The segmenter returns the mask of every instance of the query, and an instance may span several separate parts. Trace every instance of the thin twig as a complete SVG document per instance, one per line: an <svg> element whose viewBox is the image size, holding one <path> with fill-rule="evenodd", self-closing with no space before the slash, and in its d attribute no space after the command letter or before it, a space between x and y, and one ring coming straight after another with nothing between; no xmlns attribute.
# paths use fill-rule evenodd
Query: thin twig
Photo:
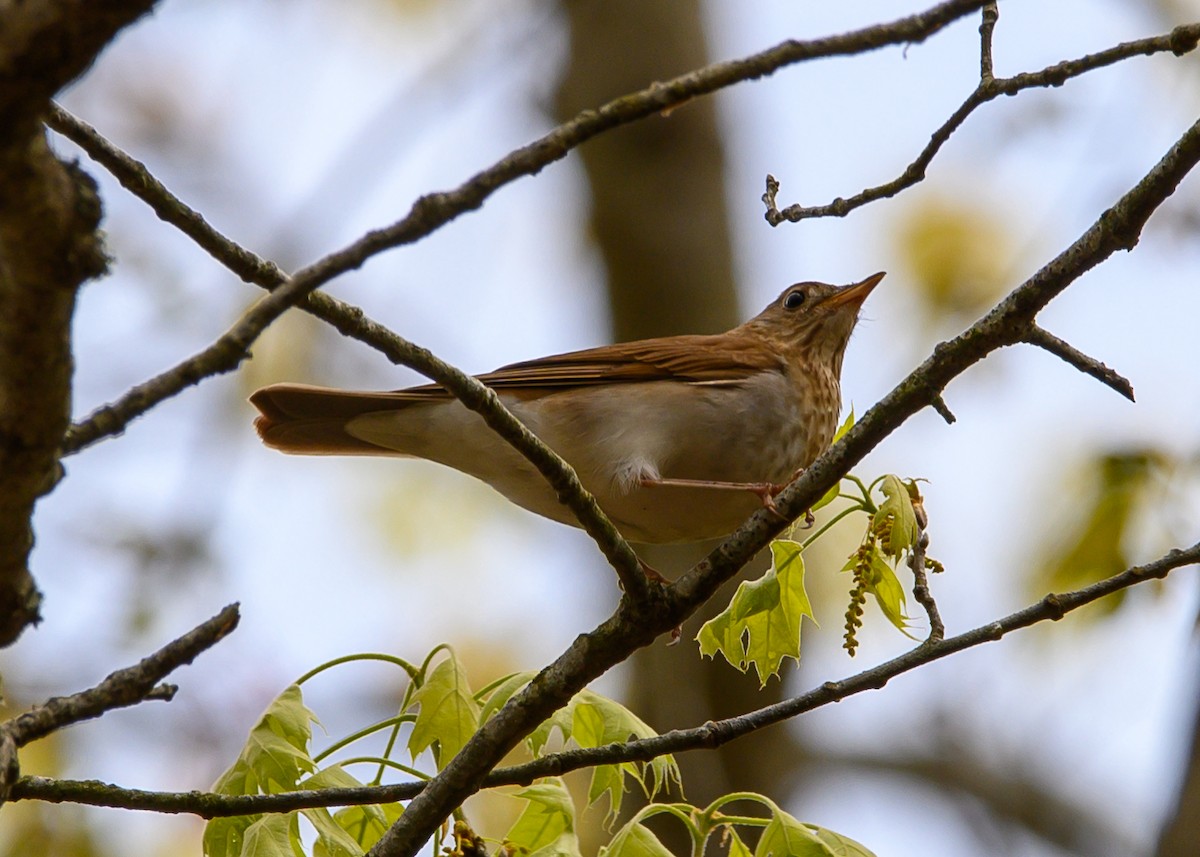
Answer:
<svg viewBox="0 0 1200 857"><path fill-rule="evenodd" d="M465 404L483 415L486 422L538 468L612 563L624 589L632 597L643 597L647 584L636 556L582 485L572 469L519 422L488 389L473 378L367 317L361 309L320 292L311 292L298 305L342 332L377 349L393 362L413 368L442 385ZM285 284L289 278L276 266L244 248L212 228L199 213L178 199L141 164L105 139L96 130L56 105L47 123L80 146L113 174L121 184L152 207L161 219L179 228L214 258L243 279L271 291ZM61 452L66 456L102 439L117 434L149 408L215 372L235 369L246 352L229 332L204 351L155 378L128 391L121 399L98 409L68 430Z"/></svg>
<svg viewBox="0 0 1200 857"><path fill-rule="evenodd" d="M1103 363L1087 355L1035 324L1031 324L1022 338L1024 342L1037 346L1057 356L1080 371L1095 378L1132 402L1135 401L1133 386L1130 381Z"/></svg>
<svg viewBox="0 0 1200 857"><path fill-rule="evenodd" d="M986 85L991 83L994 79L993 54L993 34L999 15L997 4L993 1L984 5L981 11L981 21L979 29L980 37L980 79L982 84Z"/></svg>
<svg viewBox="0 0 1200 857"><path fill-rule="evenodd" d="M983 80L955 111L931 136L930 140L918 155L897 178L846 198L839 197L824 205L810 206L793 205L781 210L774 207L773 194L764 216L773 227L785 221L797 222L805 219L830 216L843 217L858 208L880 199L892 197L923 180L928 166L951 136L977 108L1002 95L1012 95L1029 88L1054 87L1085 73L1135 56L1169 52L1178 56L1195 50L1200 40L1200 24L1190 24L1177 27L1167 34L1120 44L1106 50L1049 66L1037 72L1023 73L1011 77Z"/></svg>
<svg viewBox="0 0 1200 857"><path fill-rule="evenodd" d="M192 630L167 644L135 665L113 672L94 687L67 697L57 697L0 725L12 734L18 747L45 736L65 726L99 716L113 709L138 704L148 697L163 698L159 683L163 678L179 667L192 661L200 654L220 641L235 629L239 620L238 604L232 604Z"/></svg>
<svg viewBox="0 0 1200 857"><path fill-rule="evenodd" d="M862 52L889 44L909 44L922 41L956 19L980 7L984 0L949 0L926 11L888 23L816 40L789 41L743 59L714 64L612 101L595 110L586 110L531 144L514 151L452 191L424 195L414 203L408 215L391 226L371 232L292 276L279 279L271 293L245 313L241 320L208 347L160 375L133 388L119 400L96 411L67 440L74 447L121 432L130 421L157 404L204 379L234 370L249 354L249 346L286 309L312 299L314 291L339 275L361 267L369 258L388 249L416 242L465 212L479 208L497 189L519 178L536 173L587 140L613 128L652 116L733 84L767 75L785 66L817 58ZM634 553L583 487L570 467L540 442L503 407L495 393L443 362L440 374L426 373L474 410L542 472L615 568L629 597L645 597L649 584ZM202 222L179 213L175 215L198 229ZM265 279L274 279L276 271L262 271ZM255 259L241 259L240 263L252 267Z"/></svg>
<svg viewBox="0 0 1200 857"><path fill-rule="evenodd" d="M170 699L174 690L173 686L160 684L162 679L180 666L189 663L204 651L216 644L235 629L239 621L238 606L234 603L192 630L167 644L135 665L114 672L92 688L66 697L56 697L33 709L0 724L1 748L10 749L14 756L0 760L0 801L4 800L13 782L2 779L4 773L15 773L17 769L15 752L18 748L71 724L94 718L114 709L134 705L149 699Z"/></svg>
<svg viewBox="0 0 1200 857"><path fill-rule="evenodd" d="M787 42L741 59L717 63L613 100L596 109L584 111L532 143L513 151L453 190L420 196L403 219L387 227L374 231L289 278L272 265L218 237L198 213L162 198L154 211L191 235L204 235L202 246L237 274L269 289L288 292L278 303L254 308L255 316L233 336L131 391L129 396L97 411L68 438L73 449L123 430L129 421L164 399L210 376L233 370L245 357L258 328L267 326L285 307L313 300L314 291L337 276L356 269L379 252L418 241L460 215L480 207L496 190L518 179L536 173L590 139L613 128L664 113L693 99L739 83L769 75L788 65L831 56L854 54L892 44L918 44L959 18L979 8L987 0L948 0L923 12L883 24L820 39ZM161 182L137 189L146 174L145 167L131 158L113 173L130 181L127 187L144 198L160 196ZM50 118L72 134L79 132L81 123L64 123L62 110ZM102 163L113 163L112 152L95 146Z"/></svg>
<svg viewBox="0 0 1200 857"><path fill-rule="evenodd" d="M931 401L931 406L943 419L946 423L951 425L956 422L956 417L949 408L941 394L936 394Z"/></svg>
<svg viewBox="0 0 1200 857"><path fill-rule="evenodd" d="M494 770L481 783L486 787L528 784L536 779L598 765L649 761L669 754L719 746L748 734L869 690L881 688L890 680L952 654L998 640L1009 633L1046 621L1053 621L1106 596L1151 579L1162 579L1175 569L1200 562L1200 543L1185 550L1176 550L1147 565L1132 568L1082 589L1048 596L1022 610L948 639L931 639L903 655L839 681L828 682L807 693L749 713L687 729L677 729L655 737L551 754L524 764ZM418 782L378 786L297 791L277 794L232 796L198 792L158 792L124 788L96 781L62 780L27 776L16 783L11 798L197 815L205 818L274 812L287 812L305 808L385 803L414 798L425 786Z"/></svg>
<svg viewBox="0 0 1200 857"><path fill-rule="evenodd" d="M921 524L919 535L908 558L908 564L914 578L913 596L926 612L930 627L927 643L936 643L941 641L945 634L945 627L935 600L929 587L926 569L926 551L929 540L925 528Z"/></svg>

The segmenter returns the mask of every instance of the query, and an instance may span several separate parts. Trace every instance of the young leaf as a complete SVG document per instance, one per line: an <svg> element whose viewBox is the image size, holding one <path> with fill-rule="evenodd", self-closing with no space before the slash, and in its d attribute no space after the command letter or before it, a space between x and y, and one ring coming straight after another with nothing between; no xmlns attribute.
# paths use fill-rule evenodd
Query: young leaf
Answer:
<svg viewBox="0 0 1200 857"><path fill-rule="evenodd" d="M212 819L206 824L202 839L202 849L205 857L238 857L242 854L246 831L253 824L263 817L262 815L221 817Z"/></svg>
<svg viewBox="0 0 1200 857"><path fill-rule="evenodd" d="M672 857L671 853L650 830L635 819L622 827L614 836L608 845L600 848L597 857Z"/></svg>
<svg viewBox="0 0 1200 857"><path fill-rule="evenodd" d="M310 755L311 724L317 717L303 704L301 689L294 684L287 688L272 702L252 729L238 758L213 786L215 792L223 794L244 794L271 793L294 789L303 774L313 771L316 767Z"/></svg>
<svg viewBox="0 0 1200 857"><path fill-rule="evenodd" d="M436 764L439 769L449 762L479 727L479 707L472 694L465 674L456 658L452 655L434 667L413 695L412 705L420 707L408 743L408 749L414 759L427 748L433 747Z"/></svg>
<svg viewBox="0 0 1200 857"><path fill-rule="evenodd" d="M318 837L313 854L322 857L358 857L377 840L388 827L387 817L382 808L376 805L364 805L347 808L332 815L326 808L312 808L301 811L317 831ZM335 764L314 774L299 784L300 789L318 789L362 786L361 782L343 769L340 765Z"/></svg>
<svg viewBox="0 0 1200 857"><path fill-rule="evenodd" d="M298 827L295 815L275 814L268 814L260 817L246 828L241 854L251 857L303 857L303 851L300 846Z"/></svg>
<svg viewBox="0 0 1200 857"><path fill-rule="evenodd" d="M834 857L875 857L874 853L858 842L826 828L811 824L805 824L829 848Z"/></svg>
<svg viewBox="0 0 1200 857"><path fill-rule="evenodd" d="M571 713L570 737L582 748L592 748L626 741L632 738L653 738L657 733L625 707L612 700L588 690L583 690L574 697L568 707ZM610 801L610 816L615 816L619 811L624 789L624 775L628 774L638 782L647 796L651 798L672 782L678 784L680 775L675 759L670 755L657 758L648 763L623 763L619 765L600 765L594 771L589 790L589 805L608 792ZM652 775L650 783L646 781L647 768Z"/></svg>
<svg viewBox="0 0 1200 857"><path fill-rule="evenodd" d="M891 567L877 549L873 547L870 559L870 573L867 580L867 589L875 598L883 613L894 626L908 636L907 630L909 617L904 612L906 601L905 591Z"/></svg>
<svg viewBox="0 0 1200 857"><path fill-rule="evenodd" d="M399 817L402 809L398 802L380 805L361 805L346 807L334 813L334 821L358 843L361 852L369 851Z"/></svg>
<svg viewBox="0 0 1200 857"><path fill-rule="evenodd" d="M547 778L522 790L514 796L528 801L526 807L505 837L505 843L527 852L530 856L547 857L558 855L565 857L580 857L579 843L575 831L575 809L564 783L560 778Z"/></svg>
<svg viewBox="0 0 1200 857"><path fill-rule="evenodd" d="M883 479L882 490L886 498L880 505L874 517L872 526L876 533L881 534L882 549L888 556L897 557L914 546L919 535L917 517L909 491L899 477L889 473Z"/></svg>
<svg viewBox="0 0 1200 857"><path fill-rule="evenodd" d="M768 678L777 674L784 656L799 660L801 623L804 616L816 622L804 585L804 566L801 554L802 546L795 541L777 540L771 544L772 567L761 579L741 583L727 609L704 625L697 636L702 654L712 658L719 651L728 662L744 672L753 664L762 685Z"/></svg>
<svg viewBox="0 0 1200 857"><path fill-rule="evenodd" d="M527 671L513 674L496 683L490 690L481 691L481 695L486 694L486 700L481 709L478 723L483 724L502 707L513 696L527 685L536 674L533 672Z"/></svg>
<svg viewBox="0 0 1200 857"><path fill-rule="evenodd" d="M840 479L839 482L830 488L817 502L813 504L809 511L814 513L835 500L840 492ZM855 415L852 406L845 421L839 427L834 434L831 444L837 442L853 425L855 421Z"/></svg>
<svg viewBox="0 0 1200 857"><path fill-rule="evenodd" d="M772 817L763 831L755 852L755 857L835 857L835 852L812 830L787 813L772 805Z"/></svg>

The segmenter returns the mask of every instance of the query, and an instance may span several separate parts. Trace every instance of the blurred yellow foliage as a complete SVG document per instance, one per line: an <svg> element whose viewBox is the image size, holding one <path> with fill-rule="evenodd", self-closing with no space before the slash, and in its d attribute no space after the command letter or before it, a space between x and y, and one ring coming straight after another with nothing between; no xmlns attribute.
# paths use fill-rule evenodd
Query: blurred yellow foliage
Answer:
<svg viewBox="0 0 1200 857"><path fill-rule="evenodd" d="M1017 250L1014 238L1006 228L1006 219L996 206L979 201L926 194L914 205L906 208L895 232L896 256L907 270L927 317L934 321L946 317L962 321L972 321L993 304L1007 288Z"/></svg>
<svg viewBox="0 0 1200 857"><path fill-rule="evenodd" d="M1057 536L1045 549L1030 582L1037 595L1043 594L1047 587L1055 591L1076 589L1121 572L1133 564L1129 543L1138 525L1164 498L1163 486L1174 470L1174 463L1166 453L1151 447L1100 452L1084 463L1075 486L1067 486L1060 495L1070 500L1073 525L1056 527ZM1126 589L1099 602L1107 613L1121 605Z"/></svg>

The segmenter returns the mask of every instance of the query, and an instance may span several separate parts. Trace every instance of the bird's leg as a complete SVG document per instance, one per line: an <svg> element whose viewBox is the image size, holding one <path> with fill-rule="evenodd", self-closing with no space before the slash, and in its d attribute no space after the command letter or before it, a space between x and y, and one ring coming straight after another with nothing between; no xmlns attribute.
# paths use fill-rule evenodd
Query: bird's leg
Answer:
<svg viewBox="0 0 1200 857"><path fill-rule="evenodd" d="M787 483L780 484L768 482L742 482L672 478L654 478L645 476L639 477L639 484L643 487L677 487L743 491L752 493L759 497L764 507L782 520L788 520L776 507L774 499L787 485L803 472L803 468L796 471ZM804 516L805 528L810 527L814 521L811 511L806 510Z"/></svg>
<svg viewBox="0 0 1200 857"><path fill-rule="evenodd" d="M676 487L742 491L753 493L759 497L764 507L783 520L784 517L775 506L774 497L784 486L768 482L741 482L671 478L653 478L644 476L639 479L639 484L643 487Z"/></svg>

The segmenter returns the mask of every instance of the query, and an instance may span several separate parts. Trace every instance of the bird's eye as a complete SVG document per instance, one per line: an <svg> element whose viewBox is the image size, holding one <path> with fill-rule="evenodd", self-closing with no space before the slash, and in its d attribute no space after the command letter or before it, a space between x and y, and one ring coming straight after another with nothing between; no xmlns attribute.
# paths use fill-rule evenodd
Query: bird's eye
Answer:
<svg viewBox="0 0 1200 857"><path fill-rule="evenodd" d="M783 305L785 309L792 310L799 308L806 301L806 295L804 291L800 290L796 290L786 295L783 301Z"/></svg>

